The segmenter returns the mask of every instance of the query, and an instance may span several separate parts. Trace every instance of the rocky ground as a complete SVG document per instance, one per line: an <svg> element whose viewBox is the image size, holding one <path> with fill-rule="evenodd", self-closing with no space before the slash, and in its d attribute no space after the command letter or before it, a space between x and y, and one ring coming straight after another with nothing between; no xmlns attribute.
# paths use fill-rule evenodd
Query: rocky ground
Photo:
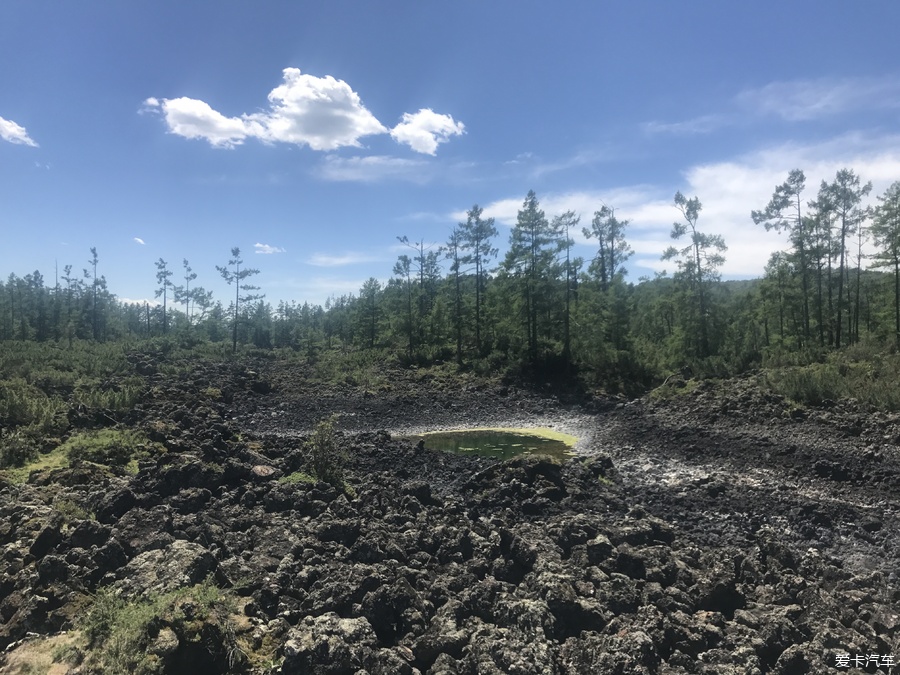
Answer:
<svg viewBox="0 0 900 675"><path fill-rule="evenodd" d="M806 411L764 391L753 376L726 383L674 382L652 397L631 401L575 397L416 371L389 372L375 387L315 384L305 367L263 360L247 365L197 363L176 375L156 375L154 364L140 359L135 366L148 378L147 400L124 420L169 449L132 476L90 465L33 474L26 485L0 485L0 650L6 649L2 672L100 672L76 627L103 588L126 600L155 597L207 581L235 600L226 612L203 614L182 599L137 637L148 656L144 672L381 673L783 673L890 672L890 656L900 662L900 522L900 417L874 413L848 401ZM551 426L579 436L578 458L562 466L528 457L501 463L422 450L401 437L424 429L487 426ZM315 422L340 412L341 444L348 454L347 491L322 483L290 482L283 478L309 467L303 441ZM70 635L69 660L82 665L48 664L45 670L26 670Z"/></svg>

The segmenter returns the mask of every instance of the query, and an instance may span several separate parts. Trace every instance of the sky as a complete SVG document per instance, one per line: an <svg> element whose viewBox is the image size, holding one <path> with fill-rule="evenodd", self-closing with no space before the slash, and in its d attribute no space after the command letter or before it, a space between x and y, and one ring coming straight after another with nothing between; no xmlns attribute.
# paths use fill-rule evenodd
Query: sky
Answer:
<svg viewBox="0 0 900 675"><path fill-rule="evenodd" d="M702 201L699 230L723 236L728 247L723 278L760 277L771 253L787 247L785 237L752 224L749 211L763 208L793 168L807 173L806 200L845 166L873 185L871 203L900 177L900 4L895 0L843 1L599 0L555 3L526 0L386 1L308 0L303 2L158 0L53 2L41 0L5 0L0 34L0 274L22 276L39 269L49 286L67 264L80 273L95 246L109 289L124 300L154 299L157 261L163 258L178 278L186 258L202 284L227 304L231 292L217 271L237 246L267 299L317 303L358 290L369 276L387 282L398 255L411 252L397 237L438 247L475 203L496 220L501 258L526 193L534 190L548 218L574 209L585 227L604 204L630 223L626 234L635 252L628 265L631 282L674 267L660 258L679 213L672 204L676 190ZM576 232L576 254L589 259L597 252L592 242Z"/></svg>

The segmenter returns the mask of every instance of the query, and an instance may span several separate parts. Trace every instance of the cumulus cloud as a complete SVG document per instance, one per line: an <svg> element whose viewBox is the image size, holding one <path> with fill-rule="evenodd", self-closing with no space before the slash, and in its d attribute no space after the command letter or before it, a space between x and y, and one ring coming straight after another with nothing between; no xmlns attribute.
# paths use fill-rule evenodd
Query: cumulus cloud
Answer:
<svg viewBox="0 0 900 675"><path fill-rule="evenodd" d="M143 103L142 112L157 111L162 112L170 133L193 139L203 139L215 146L230 148L243 143L248 137L271 143L280 142L308 146L315 150L332 150L347 146L360 147L359 139L366 135L386 133L387 129L363 105L358 94L345 82L329 76L319 77L301 73L298 68L285 68L283 72L283 82L268 94L269 106L266 111L229 117L217 111L204 101L185 97L170 99L147 98Z"/></svg>
<svg viewBox="0 0 900 675"><path fill-rule="evenodd" d="M451 115L439 114L430 109L421 109L415 113L404 113L401 122L390 131L391 137L399 143L406 144L415 151L424 154L435 155L438 145L448 141L452 136L464 134L465 128L463 122L456 122Z"/></svg>
<svg viewBox="0 0 900 675"><path fill-rule="evenodd" d="M283 82L268 93L268 108L259 112L230 116L223 114L204 101L186 97L171 99L148 97L142 104L141 113L154 112L162 114L170 133L191 139L203 139L217 147L232 148L252 137L266 143L286 143L303 146L319 151L330 151L345 147L361 147L360 138L390 132L392 137L419 152L434 155L439 143L447 141L451 136L463 133L464 125L448 115L442 115L425 108L414 114L405 114L400 124L390 131L364 106L359 95L344 81L331 76L319 77L303 73L297 68L285 68L283 72Z"/></svg>
<svg viewBox="0 0 900 675"><path fill-rule="evenodd" d="M287 251L283 248L277 247L266 244L258 243L254 243L255 254L272 254L283 253Z"/></svg>
<svg viewBox="0 0 900 675"><path fill-rule="evenodd" d="M213 109L206 103L200 100L183 97L175 99L164 99L160 101L154 98L147 99L144 103L144 110L159 109L163 114L170 133L190 139L204 139L214 146L230 148L242 143L247 136L251 135L255 127L242 118L227 117Z"/></svg>
<svg viewBox="0 0 900 675"><path fill-rule="evenodd" d="M142 246L145 245L145 241L142 239L138 237L134 237L133 240L134 241Z"/></svg>
<svg viewBox="0 0 900 675"><path fill-rule="evenodd" d="M28 134L25 128L13 121L0 117L0 139L15 144L25 145L33 147L38 147L38 145Z"/></svg>
<svg viewBox="0 0 900 675"><path fill-rule="evenodd" d="M248 119L259 123L264 131L262 135L266 140L307 145L315 150L331 150L347 146L360 147L359 139L364 136L385 133L387 130L362 103L358 94L345 82L329 76L321 78L302 73L298 68L287 68L283 71L284 83L272 90L268 96L271 106L270 111L249 116Z"/></svg>

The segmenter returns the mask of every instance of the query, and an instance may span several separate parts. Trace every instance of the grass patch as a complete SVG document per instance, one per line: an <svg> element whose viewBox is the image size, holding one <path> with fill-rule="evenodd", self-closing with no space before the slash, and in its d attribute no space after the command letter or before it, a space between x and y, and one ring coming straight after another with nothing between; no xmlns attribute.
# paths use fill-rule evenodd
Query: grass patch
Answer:
<svg viewBox="0 0 900 675"><path fill-rule="evenodd" d="M19 466L8 467L0 471L0 476L13 483L25 483L32 471L45 471L70 467L85 462L123 470L133 475L137 473L139 460L153 457L165 452L165 448L160 444L152 442L141 433L133 430L109 429L79 432L47 453L37 453Z"/></svg>
<svg viewBox="0 0 900 675"><path fill-rule="evenodd" d="M782 395L798 404L818 406L842 399L853 399L883 411L900 411L900 387L896 386L900 378L900 356L893 354L886 355L861 353L861 347L853 350L831 354L824 363L818 363L769 369L764 373L763 382L769 390Z"/></svg>
<svg viewBox="0 0 900 675"><path fill-rule="evenodd" d="M696 379L691 379L685 380L678 377L666 382L652 390L648 395L651 400L658 401L665 401L692 394L697 389L700 384L700 380Z"/></svg>
<svg viewBox="0 0 900 675"><path fill-rule="evenodd" d="M78 520L91 520L95 519L95 514L88 511L75 502L70 499L63 498L54 500L53 505L56 510L62 515L64 522L68 523Z"/></svg>
<svg viewBox="0 0 900 675"><path fill-rule="evenodd" d="M314 484L319 481L313 476L305 472L298 471L287 475L279 479L279 483L290 484Z"/></svg>
<svg viewBox="0 0 900 675"><path fill-rule="evenodd" d="M58 447L47 454L39 454L33 459L20 466L10 467L0 470L0 477L12 483L18 484L25 483L33 471L46 471L70 467L68 453Z"/></svg>
<svg viewBox="0 0 900 675"><path fill-rule="evenodd" d="M65 675L69 670L63 663L75 663L77 648L75 647L76 635L70 632L65 634L31 640L26 641L5 655L4 672L14 675Z"/></svg>
<svg viewBox="0 0 900 675"><path fill-rule="evenodd" d="M215 665L227 666L229 673L238 670L246 662L246 656L236 637L236 603L233 597L220 590L208 579L204 583L170 592L137 599L125 599L108 590L101 590L79 624L83 637L83 666L90 672L154 675L167 672L168 660L174 659L179 650L188 651L197 659L196 666L199 673Z"/></svg>
<svg viewBox="0 0 900 675"><path fill-rule="evenodd" d="M129 469L131 473L136 473L138 460L149 458L164 451L162 446L151 442L142 433L132 430L102 429L95 431L82 432L74 435L60 447L68 454L71 463L86 462Z"/></svg>
<svg viewBox="0 0 900 675"><path fill-rule="evenodd" d="M397 362L396 358L389 350L327 350L314 362L313 379L325 383L331 383L376 392L389 391L392 386L385 370L390 365L396 366Z"/></svg>

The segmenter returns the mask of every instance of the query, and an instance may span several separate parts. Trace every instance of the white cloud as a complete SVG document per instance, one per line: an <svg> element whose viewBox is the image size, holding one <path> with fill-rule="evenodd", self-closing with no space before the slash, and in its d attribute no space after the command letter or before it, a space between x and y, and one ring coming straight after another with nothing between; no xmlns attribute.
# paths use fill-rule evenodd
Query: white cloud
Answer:
<svg viewBox="0 0 900 675"><path fill-rule="evenodd" d="M185 97L174 99L163 99L161 103L154 98L150 98L145 101L145 109L159 108L162 112L170 133L190 139L204 139L214 146L230 148L240 144L256 128L243 119L226 117L213 109L206 102Z"/></svg>
<svg viewBox="0 0 900 675"><path fill-rule="evenodd" d="M170 99L151 97L144 100L140 112L157 112L163 115L170 133L193 139L203 139L214 146L232 148L243 143L246 138L254 138L267 143L286 143L309 147L318 151L329 151L344 147L361 147L360 139L366 136L388 133L398 142L407 144L418 152L434 155L438 144L464 132L464 125L448 115L442 115L425 108L414 114L404 114L401 123L389 131L362 103L359 95L344 81L331 76L319 77L302 73L298 68L284 68L283 82L268 94L269 107L263 111L237 116L224 115L202 100L185 97Z"/></svg>
<svg viewBox="0 0 900 675"><path fill-rule="evenodd" d="M464 134L465 128L464 123L454 121L451 115L439 114L430 109L421 109L415 113L404 113L401 122L390 131L391 137L396 141L407 145L415 151L424 154L435 155L438 145L449 140L451 136Z"/></svg>
<svg viewBox="0 0 900 675"><path fill-rule="evenodd" d="M277 247L266 244L259 243L255 243L254 246L256 254L273 254L282 253L286 252L284 248Z"/></svg>
<svg viewBox="0 0 900 675"><path fill-rule="evenodd" d="M724 161L693 166L685 170L682 184L653 186L644 185L620 187L607 190L538 194L540 205L549 219L570 209L581 215L581 226L588 226L594 214L604 203L616 209L617 217L631 221L625 235L636 253L629 263L634 278L651 271L674 270L672 263L660 261L661 254L672 242L670 235L672 224L682 217L673 205L674 194L678 189L688 197L698 196L703 206L698 223L701 232L722 235L728 247L721 272L727 277L760 277L771 254L789 247L786 235L770 232L752 222L749 212L765 207L777 186L785 181L790 169L803 168L807 178L803 202L814 199L823 180L831 182L840 168L850 168L858 174L863 182L872 181L874 186L867 203L876 204L877 199L900 175L900 135L884 136L851 133L816 143L776 145ZM498 223L512 227L524 200L524 195L484 204L484 217L494 217ZM575 243L594 249L597 244L574 232ZM454 221L465 221L465 210L449 214Z"/></svg>
<svg viewBox="0 0 900 675"><path fill-rule="evenodd" d="M265 142L280 142L308 146L314 150L332 150L347 146L360 147L359 139L367 135L387 133L387 129L362 105L359 95L345 82L329 76L321 77L304 74L297 68L285 68L283 72L283 82L268 94L269 108L262 112L229 117L215 110L206 102L192 98L160 99L149 97L143 102L142 111L162 111L170 133L192 139L201 138L216 146L229 148L240 144L247 138L256 138Z"/></svg>
<svg viewBox="0 0 900 675"><path fill-rule="evenodd" d="M750 210L763 208L770 199L776 186L784 182L791 169L801 168L806 176L806 188L802 196L804 202L814 199L822 181L832 182L838 169L847 168L854 170L863 182L873 181L873 190L867 202L877 204L876 196L882 193L900 174L900 135L876 137L853 133L818 143L800 144L793 143L770 147L729 161L695 166L685 173L688 184L682 191L688 196L698 195L704 207L701 216L704 231L722 234L729 247L722 273L743 276L761 274L770 253L787 247L786 236L766 231L750 222Z"/></svg>
<svg viewBox="0 0 900 675"><path fill-rule="evenodd" d="M708 114L684 121L671 123L667 123L654 121L642 124L642 126L645 132L650 134L667 133L678 135L698 135L712 132L726 125L728 121L725 117L718 115Z"/></svg>
<svg viewBox="0 0 900 675"><path fill-rule="evenodd" d="M300 302L307 302L322 305L330 298L345 295L358 295L359 291L366 280L365 278L353 279L325 276L317 277L285 278L266 282L266 291L271 290L275 293L287 291L292 298ZM386 280L380 279L382 285L386 284Z"/></svg>
<svg viewBox="0 0 900 675"><path fill-rule="evenodd" d="M827 78L774 82L758 88L744 90L735 98L738 104L755 112L775 115L789 121L805 121L852 110L895 107L900 106L900 82L894 77L862 77L858 78Z"/></svg>
<svg viewBox="0 0 900 675"><path fill-rule="evenodd" d="M15 144L25 145L33 147L38 147L38 145L34 140L30 138L25 128L13 121L0 117L0 139Z"/></svg>
<svg viewBox="0 0 900 675"><path fill-rule="evenodd" d="M142 246L145 245L145 241L142 239L138 237L134 237L133 240L134 241Z"/></svg>
<svg viewBox="0 0 900 675"><path fill-rule="evenodd" d="M406 180L418 183L426 183L430 178L430 171L427 170L428 166L425 161L407 159L388 156L377 156L341 158L335 155L327 155L322 165L319 177L333 181L375 182L389 179Z"/></svg>
<svg viewBox="0 0 900 675"><path fill-rule="evenodd" d="M271 106L271 111L248 116L252 120L259 122L265 131L262 137L266 140L308 145L315 150L331 150L347 146L360 147L359 138L368 135L385 133L387 129L362 105L359 95L345 82L329 76L321 78L304 74L297 68L287 68L283 71L284 83L272 90L268 96Z"/></svg>
<svg viewBox="0 0 900 675"><path fill-rule="evenodd" d="M307 264L319 267L337 267L377 261L382 258L359 252L346 252L338 255L334 255L323 253L314 253L306 262Z"/></svg>
<svg viewBox="0 0 900 675"><path fill-rule="evenodd" d="M155 299L133 299L120 296L116 298L121 302L127 304L135 304L142 305L146 304L152 307L156 307L161 305L161 302Z"/></svg>

